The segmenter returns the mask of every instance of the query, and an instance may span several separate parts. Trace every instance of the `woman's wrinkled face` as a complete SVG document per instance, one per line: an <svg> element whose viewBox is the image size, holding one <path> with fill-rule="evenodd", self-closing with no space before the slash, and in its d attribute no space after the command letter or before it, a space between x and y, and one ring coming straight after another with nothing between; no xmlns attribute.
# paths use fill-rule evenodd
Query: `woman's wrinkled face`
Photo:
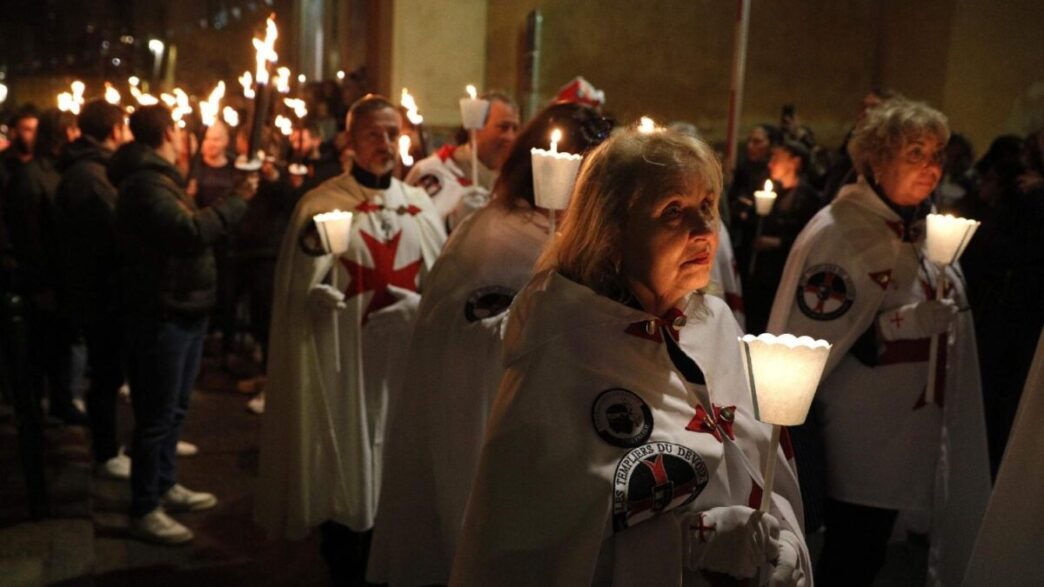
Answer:
<svg viewBox="0 0 1044 587"><path fill-rule="evenodd" d="M673 304L689 293L708 285L718 244L717 195L703 189L702 182L694 181L686 193L666 194L660 197L640 200L633 209L624 230L621 272L634 289L643 288L649 291L658 299Z"/></svg>
<svg viewBox="0 0 1044 587"><path fill-rule="evenodd" d="M891 161L877 166L873 170L878 184L882 189L886 197L898 206L910 206L919 204L931 194L942 177L942 164L945 157L945 146L934 137L925 135L905 142L897 153L893 153Z"/></svg>

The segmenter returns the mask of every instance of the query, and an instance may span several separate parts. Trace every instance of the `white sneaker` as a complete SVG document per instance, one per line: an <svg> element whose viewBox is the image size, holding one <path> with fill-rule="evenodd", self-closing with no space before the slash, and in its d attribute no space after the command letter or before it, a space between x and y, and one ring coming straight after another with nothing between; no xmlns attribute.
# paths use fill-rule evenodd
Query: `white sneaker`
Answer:
<svg viewBox="0 0 1044 587"><path fill-rule="evenodd" d="M192 491L179 484L174 484L162 497L162 502L166 510L172 512L179 512L198 511L208 509L214 507L217 503L217 498L211 493Z"/></svg>
<svg viewBox="0 0 1044 587"><path fill-rule="evenodd" d="M130 478L131 459L121 452L116 456L109 459L103 463L96 464L94 472L97 477L119 480L126 480Z"/></svg>
<svg viewBox="0 0 1044 587"><path fill-rule="evenodd" d="M247 402L246 410L252 413L259 415L263 414L265 410L265 394L262 392Z"/></svg>
<svg viewBox="0 0 1044 587"><path fill-rule="evenodd" d="M194 538L192 531L166 514L160 506L138 519L131 518L130 534L144 541L167 545L185 544Z"/></svg>
<svg viewBox="0 0 1044 587"><path fill-rule="evenodd" d="M196 455L198 452L198 447L190 442L178 441L176 448L176 457L188 457Z"/></svg>

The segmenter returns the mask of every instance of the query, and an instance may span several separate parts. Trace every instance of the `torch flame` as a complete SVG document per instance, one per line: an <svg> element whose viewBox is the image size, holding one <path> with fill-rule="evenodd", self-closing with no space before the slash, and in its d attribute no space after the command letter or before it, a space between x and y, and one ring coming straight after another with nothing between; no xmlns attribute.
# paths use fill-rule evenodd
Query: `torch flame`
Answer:
<svg viewBox="0 0 1044 587"><path fill-rule="evenodd" d="M245 71L238 79L243 88L243 94L246 99L253 99L255 96L255 92L253 88L253 77L250 71Z"/></svg>
<svg viewBox="0 0 1044 587"><path fill-rule="evenodd" d="M105 88L104 99L109 103L114 105L118 105L121 101L121 97L119 91L108 82L105 82Z"/></svg>
<svg viewBox="0 0 1044 587"><path fill-rule="evenodd" d="M72 94L68 92L60 92L57 97L57 103L58 109L64 112L74 112L78 111L78 105L75 101Z"/></svg>
<svg viewBox="0 0 1044 587"><path fill-rule="evenodd" d="M140 85L140 79L136 76L130 76L128 79L128 85L134 87L136 87Z"/></svg>
<svg viewBox="0 0 1044 587"><path fill-rule="evenodd" d="M177 98L173 94L167 93L161 93L160 98L168 107L174 108L177 104Z"/></svg>
<svg viewBox="0 0 1044 587"><path fill-rule="evenodd" d="M84 100L83 95L85 90L85 86L84 82L78 80L71 83L72 95L73 100L78 104L83 104Z"/></svg>
<svg viewBox="0 0 1044 587"><path fill-rule="evenodd" d="M640 118L640 121L638 127L639 132L646 134L653 133L656 129L656 125L652 118L644 116Z"/></svg>
<svg viewBox="0 0 1044 587"><path fill-rule="evenodd" d="M223 98L225 94L225 85L224 81L219 81L217 85L211 93L206 101L200 102L199 107L203 125L208 127L213 126L216 121L220 108L220 102Z"/></svg>
<svg viewBox="0 0 1044 587"><path fill-rule="evenodd" d="M290 89L290 79L291 73L288 67L279 67L277 70L277 75L275 81L276 90L280 93L289 93Z"/></svg>
<svg viewBox="0 0 1044 587"><path fill-rule="evenodd" d="M256 63L255 78L258 84L266 84L269 80L269 74L267 66L268 62L276 62L278 58L277 54L274 50L274 43L278 36L278 30L275 23L275 19L274 14L268 17L266 21L266 31L264 40L254 38L252 41L256 51L255 59Z"/></svg>
<svg viewBox="0 0 1044 587"><path fill-rule="evenodd" d="M305 117L308 113L305 102L303 99L284 98L284 104L295 112L295 116L300 119Z"/></svg>
<svg viewBox="0 0 1044 587"><path fill-rule="evenodd" d="M230 106L225 106L223 110L223 118L226 124L233 127L237 127L239 124L239 116L238 111Z"/></svg>
<svg viewBox="0 0 1044 587"><path fill-rule="evenodd" d="M149 94L141 92L137 85L130 85L130 92L140 106L147 106L154 105L159 103L159 99Z"/></svg>
<svg viewBox="0 0 1044 587"><path fill-rule="evenodd" d="M399 146L399 154L404 166L412 166L414 163L414 158L410 155L411 141L410 136L403 134L398 138Z"/></svg>
<svg viewBox="0 0 1044 587"><path fill-rule="evenodd" d="M404 86L402 93L400 103L402 107L406 108L408 120L415 126L422 124L424 120L423 116L419 114L418 106L414 98Z"/></svg>
<svg viewBox="0 0 1044 587"><path fill-rule="evenodd" d="M274 123L276 127L280 130L283 135L288 136L292 133L292 129L293 125L292 121L288 118L281 115L277 115Z"/></svg>
<svg viewBox="0 0 1044 587"><path fill-rule="evenodd" d="M466 90L468 94L471 99L476 99L477 97L477 93L476 89L474 85L470 84L466 86Z"/></svg>

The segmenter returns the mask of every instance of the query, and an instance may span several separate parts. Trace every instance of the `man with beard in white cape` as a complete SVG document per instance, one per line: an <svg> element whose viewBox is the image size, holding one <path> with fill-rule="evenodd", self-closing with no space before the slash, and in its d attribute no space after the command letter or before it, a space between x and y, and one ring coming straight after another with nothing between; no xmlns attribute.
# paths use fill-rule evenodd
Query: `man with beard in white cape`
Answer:
<svg viewBox="0 0 1044 587"><path fill-rule="evenodd" d="M667 130L644 134L633 128L619 131L585 158L561 232L537 262L537 274L513 302L504 333L504 374L490 417L453 567L450 585L717 585L760 576L779 586L807 586L810 568L801 528L800 491L783 449L769 453L770 426L757 422L737 340L742 333L723 300L694 291L707 287L717 244L717 203L721 188L721 170L713 151L703 142ZM767 458L779 461L768 513L757 512L763 484L759 464Z"/></svg>
<svg viewBox="0 0 1044 587"><path fill-rule="evenodd" d="M931 546L928 563L929 584L959 585L989 494L990 486L981 391L973 325L958 267L946 267L947 299L934 299L941 271L923 255L924 219L931 208L929 196L941 177L941 160L949 133L944 115L921 103L895 99L867 112L848 144L861 179L841 189L837 198L813 217L797 239L787 261L769 321L769 331L827 339L833 346L815 401L816 420L805 426L818 426L822 439L826 467L825 543L816 578L827 584L869 585L883 563L887 542L900 513L931 519ZM942 335L934 399L927 392L929 346L932 335ZM799 449L796 461L801 468L804 456Z"/></svg>
<svg viewBox="0 0 1044 587"><path fill-rule="evenodd" d="M531 148L545 146L553 128L562 132L561 151L582 154L606 138L613 124L586 106L563 102L544 109L522 130L502 169L491 202L455 229L428 279L417 320L403 395L390 418L383 484L368 573L369 582L394 586L447 584L472 479L475 471L491 405L502 374L500 329L506 309L531 276L533 264L550 237L547 211L535 208Z"/></svg>
<svg viewBox="0 0 1044 587"><path fill-rule="evenodd" d="M386 416L400 384L419 296L418 291L446 238L442 222L426 194L391 177L401 125L400 115L394 104L380 96L369 95L354 103L347 116L347 132L353 153L352 170L322 184L301 198L282 244L275 278L266 409L263 418L255 518L271 537L304 538L314 526L323 526L322 549L336 581L362 581L380 487L382 446ZM313 221L314 215L335 210L353 212L347 251L334 259L325 253Z"/></svg>

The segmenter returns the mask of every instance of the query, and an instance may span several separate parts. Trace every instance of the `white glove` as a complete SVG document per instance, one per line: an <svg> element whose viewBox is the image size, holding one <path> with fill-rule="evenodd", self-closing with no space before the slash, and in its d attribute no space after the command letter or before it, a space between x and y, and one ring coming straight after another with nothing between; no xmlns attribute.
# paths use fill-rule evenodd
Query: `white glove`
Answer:
<svg viewBox="0 0 1044 587"><path fill-rule="evenodd" d="M390 305L374 312L370 314L368 320L371 325L388 320L400 319L406 322L411 322L419 308L421 296L416 292L395 286L389 285L388 289L391 294L397 301Z"/></svg>
<svg viewBox="0 0 1044 587"><path fill-rule="evenodd" d="M745 506L726 506L688 514L682 517L684 564L689 570L706 570L730 575L738 579L745 579L754 577L762 565L779 557L779 523L771 514L764 514Z"/></svg>
<svg viewBox="0 0 1044 587"><path fill-rule="evenodd" d="M309 298L312 303L328 310L345 310L347 306L344 301L346 297L342 292L327 284L318 284L310 289L309 294Z"/></svg>
<svg viewBox="0 0 1044 587"><path fill-rule="evenodd" d="M947 332L958 310L956 303L948 298L940 300L931 300L905 305L893 310L889 310L881 313L877 321L880 332L885 340L905 340L926 338Z"/></svg>
<svg viewBox="0 0 1044 587"><path fill-rule="evenodd" d="M489 202L491 198L490 192L481 186L473 186L466 189L462 195L454 210L452 210L448 217L448 222L451 231L472 213L485 207Z"/></svg>
<svg viewBox="0 0 1044 587"><path fill-rule="evenodd" d="M769 582L769 587L806 587L808 583L801 565L801 541L796 534L788 530L781 530L779 538L779 555L773 566Z"/></svg>

